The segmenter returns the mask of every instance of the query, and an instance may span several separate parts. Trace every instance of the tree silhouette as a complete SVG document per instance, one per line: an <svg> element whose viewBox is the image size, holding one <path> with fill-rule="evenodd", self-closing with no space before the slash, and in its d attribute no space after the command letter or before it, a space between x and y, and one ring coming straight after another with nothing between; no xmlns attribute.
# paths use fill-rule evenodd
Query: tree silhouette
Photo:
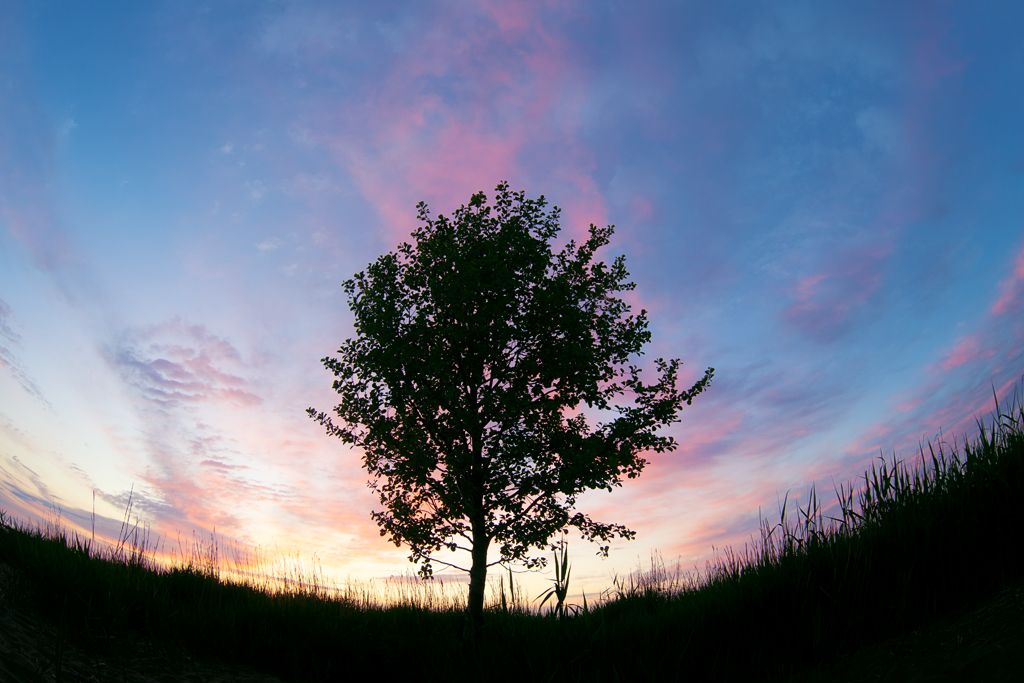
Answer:
<svg viewBox="0 0 1024 683"><path fill-rule="evenodd" d="M363 462L383 509L371 513L384 537L409 548L422 576L431 577L435 563L470 573L468 608L474 635L480 632L487 567L516 561L532 568L545 563L530 552L544 547L552 535L573 526L588 540L604 543L599 552L606 554L612 537L633 538L634 532L619 524L599 522L574 509L578 495L591 488L610 489L641 473L648 454L674 450L675 440L656 431L677 420L682 407L709 386L713 368L687 389L677 388L680 360L656 360L657 382L644 384L639 367L629 362L650 339L646 310L636 315L618 294L634 289L621 255L608 264L594 259L597 250L608 243L614 228L590 226L588 239L553 250L561 211L500 183L492 204L481 191L450 215L432 218L425 203L418 204L419 227L395 251L383 255L343 284L354 318L355 336L342 343L337 356L322 359L341 398L332 415L309 408L307 413L343 442L362 448ZM471 554L468 569L437 556L460 549Z"/></svg>

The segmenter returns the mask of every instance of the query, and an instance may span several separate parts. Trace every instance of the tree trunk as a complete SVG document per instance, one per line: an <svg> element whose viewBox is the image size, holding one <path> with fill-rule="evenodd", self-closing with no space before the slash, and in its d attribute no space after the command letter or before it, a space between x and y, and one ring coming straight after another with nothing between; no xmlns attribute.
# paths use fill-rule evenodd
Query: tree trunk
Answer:
<svg viewBox="0 0 1024 683"><path fill-rule="evenodd" d="M468 602L468 614L470 635L474 642L480 642L483 622L483 604L484 600L487 568L487 554L489 542L483 521L478 522L474 521L472 530L473 536L472 561L470 573L470 578Z"/></svg>
<svg viewBox="0 0 1024 683"><path fill-rule="evenodd" d="M475 389L468 398L474 420L471 430L471 451L472 455L471 476L471 505L469 509L472 535L472 558L468 602L468 614L471 638L475 644L481 642L483 622L483 606L486 581L488 548L490 540L487 530L484 502L484 485L485 477L483 457L483 424L479 418L479 408ZM479 375L482 379L482 366Z"/></svg>

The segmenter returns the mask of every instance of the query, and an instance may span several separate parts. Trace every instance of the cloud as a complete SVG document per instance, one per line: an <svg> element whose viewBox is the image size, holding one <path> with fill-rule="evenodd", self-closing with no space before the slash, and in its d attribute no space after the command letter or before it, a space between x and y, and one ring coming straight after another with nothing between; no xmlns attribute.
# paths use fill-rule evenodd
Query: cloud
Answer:
<svg viewBox="0 0 1024 683"><path fill-rule="evenodd" d="M906 152L906 132L901 127L902 122L890 111L877 106L869 106L860 112L856 118L856 124L869 148L874 148L889 157L902 157Z"/></svg>
<svg viewBox="0 0 1024 683"><path fill-rule="evenodd" d="M156 527L166 533L189 528L208 532L215 528L239 530L241 501L255 495L255 485L243 477L234 436L215 423L238 410L260 406L264 403L250 376L256 369L229 340L210 331L206 326L175 318L159 324L125 330L103 349L104 357L129 390L129 404L135 408L138 432L132 441L140 452L132 458L132 476L140 477L132 500L140 516L154 521ZM103 499L115 507L126 505L128 492L103 492Z"/></svg>
<svg viewBox="0 0 1024 683"><path fill-rule="evenodd" d="M833 465L842 454L811 452L843 417L857 388L843 385L839 379L830 380L823 367L809 363L791 364L763 362L749 365L722 364L710 389L682 412L682 422L670 430L680 445L674 454L653 455L643 476L589 510L597 517L634 525L644 542L671 555L679 553L687 562L708 557L712 546L721 547L743 541L757 529L757 507L772 503L793 485L805 485L806 473L824 457ZM808 465L808 453L817 458Z"/></svg>
<svg viewBox="0 0 1024 683"><path fill-rule="evenodd" d="M895 450L903 454L926 441L937 443L944 438L962 439L975 433L977 420L986 418L995 408L996 400L1001 404L1016 392L1024 389L1024 326L1019 317L1006 314L1015 303L1024 278L1024 249L1013 260L1006 276L1002 280L994 304L982 314L969 333L959 335L937 353L933 362L924 366L920 380L889 400L893 408L880 419L863 427L860 433L844 449L850 462L862 464L881 450Z"/></svg>
<svg viewBox="0 0 1024 683"><path fill-rule="evenodd" d="M977 360L986 355L992 356L992 352L984 349L977 333L961 337L939 362L939 367L945 371L952 370Z"/></svg>
<svg viewBox="0 0 1024 683"><path fill-rule="evenodd" d="M256 202L263 200L267 193L267 188L266 183L259 179L245 181L244 186L249 196L249 198Z"/></svg>
<svg viewBox="0 0 1024 683"><path fill-rule="evenodd" d="M810 274L797 280L789 292L790 302L783 312L783 319L808 336L822 342L831 342L847 332L876 295L880 293L883 282L882 268L885 252L878 249L859 249L845 252L835 258L829 269Z"/></svg>
<svg viewBox="0 0 1024 683"><path fill-rule="evenodd" d="M4 230L28 251L35 266L49 275L63 296L70 302L80 301L87 286L78 271L81 256L53 210L59 203L54 196L58 173L58 151L77 125L70 117L55 125L42 103L30 78L34 70L25 68L31 61L32 48L20 28L27 25L14 8L12 18L5 7L0 9L0 72L6 74L2 85L4 106L0 110L0 230Z"/></svg>
<svg viewBox="0 0 1024 683"><path fill-rule="evenodd" d="M282 533L294 544L295 525L318 524L322 533L349 533L352 528L367 529L366 513L355 514L347 497L336 501L339 474L322 466L337 459L331 443L321 439L315 442L293 436L298 428L314 429L300 408L285 413L276 395L267 399L262 387L264 365L250 361L232 342L202 326L176 318L157 325L128 330L106 348L106 358L128 387L137 420L132 476L138 476L134 500L140 515L165 535L192 528L204 533L214 530L241 541L252 541L253 519L262 519L261 532L264 536ZM126 491L104 493L104 500L114 506L127 504ZM376 539L376 534L364 533L365 540Z"/></svg>
<svg viewBox="0 0 1024 683"><path fill-rule="evenodd" d="M221 470L232 470L243 469L245 466L229 463L219 460L209 458L200 461L198 465L205 467L209 467Z"/></svg>
<svg viewBox="0 0 1024 683"><path fill-rule="evenodd" d="M165 323L126 333L120 341L106 350L106 357L122 378L147 401L166 409L199 403L222 402L242 406L259 405L263 400L251 390L250 382L237 373L244 370L245 366L237 349L228 341L211 333L203 325L189 325L178 318Z"/></svg>
<svg viewBox="0 0 1024 683"><path fill-rule="evenodd" d="M533 3L509 7L486 4L482 6L452 6L420 16L414 15L401 28L403 40L373 48L389 57L360 83L352 83L353 93L331 106L332 117L301 126L303 140L316 142L331 153L378 216L388 234L402 239L412 230L416 202L426 200L436 212L449 212L478 190L490 190L499 180L509 180L514 187L541 180L563 192L566 223L573 230L584 230L589 223L606 223L605 201L595 179L593 158L579 137L584 73L568 58L567 44L547 26L565 20L559 10Z"/></svg>
<svg viewBox="0 0 1024 683"><path fill-rule="evenodd" d="M281 244L280 240L276 238L268 238L256 244L256 249L261 252L265 253L277 250Z"/></svg>
<svg viewBox="0 0 1024 683"><path fill-rule="evenodd" d="M37 471L24 462L16 455L5 455L0 465L0 471L3 475L0 479L11 492L25 501L37 500L46 502L47 507L58 505L61 499L49 487Z"/></svg>
<svg viewBox="0 0 1024 683"><path fill-rule="evenodd" d="M1002 281L1000 285L1000 292L997 298L991 306L991 314L1000 316L1019 308L1024 296L1024 245L1022 245L1018 252L1011 271Z"/></svg>
<svg viewBox="0 0 1024 683"><path fill-rule="evenodd" d="M23 390L48 409L52 408L50 404L37 384L32 378L16 356L14 348L20 345L21 337L14 327L15 323L13 312L8 304L0 298L0 369L5 369Z"/></svg>
<svg viewBox="0 0 1024 683"><path fill-rule="evenodd" d="M71 136L74 130L78 128L77 122L73 118L69 117L63 120L58 128L57 135L58 139L61 143L65 143Z"/></svg>
<svg viewBox="0 0 1024 683"><path fill-rule="evenodd" d="M301 3L287 3L280 12L268 15L264 20L258 34L257 46L268 53L304 62L328 58L346 50L355 37L355 25L339 13L339 9L335 7L316 7Z"/></svg>
<svg viewBox="0 0 1024 683"><path fill-rule="evenodd" d="M6 340L7 343L18 343L21 337L13 330L13 313L9 305L2 299L0 299L0 340Z"/></svg>

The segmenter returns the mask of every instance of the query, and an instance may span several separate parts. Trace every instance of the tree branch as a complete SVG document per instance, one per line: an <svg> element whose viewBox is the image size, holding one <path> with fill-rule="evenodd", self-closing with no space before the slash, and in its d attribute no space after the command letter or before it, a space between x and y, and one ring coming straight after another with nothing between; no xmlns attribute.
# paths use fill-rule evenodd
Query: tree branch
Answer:
<svg viewBox="0 0 1024 683"><path fill-rule="evenodd" d="M469 574L470 570L455 564L431 557L426 558L431 564L435 563L443 565Z"/></svg>
<svg viewBox="0 0 1024 683"><path fill-rule="evenodd" d="M548 498L552 495L552 491L545 491L534 498L527 506L517 513L508 515L503 522L494 528L489 536L490 540L496 538L498 534L506 530L514 523L524 518L537 503L541 500Z"/></svg>

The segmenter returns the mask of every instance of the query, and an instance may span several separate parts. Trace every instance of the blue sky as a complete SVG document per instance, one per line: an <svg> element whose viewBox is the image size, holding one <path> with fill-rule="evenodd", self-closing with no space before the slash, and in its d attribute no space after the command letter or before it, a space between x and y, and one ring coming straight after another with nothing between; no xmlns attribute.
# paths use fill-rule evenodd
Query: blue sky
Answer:
<svg viewBox="0 0 1024 683"><path fill-rule="evenodd" d="M419 199L444 213L502 179L564 207L564 233L579 236L590 222L618 226L607 256L624 253L655 333L649 356L681 356L692 372L714 365L717 381L673 429L682 446L615 494L588 497L588 509L638 529L639 537L600 561L579 545L580 577L599 588L656 550L690 565L756 531L758 507L772 513L786 491L853 478L880 449L910 456L921 440L963 433L1024 375L1024 87L1023 11L1017 3L632 3L224 3L5 4L0 16L0 506L24 517L84 519L96 489L98 515L116 520L133 486L139 512L163 537L209 531L246 543L317 555L334 575L364 579L407 571L404 555L378 537L358 456L324 437L302 411L333 404L329 378L318 362L352 332L340 282L410 233Z"/></svg>

